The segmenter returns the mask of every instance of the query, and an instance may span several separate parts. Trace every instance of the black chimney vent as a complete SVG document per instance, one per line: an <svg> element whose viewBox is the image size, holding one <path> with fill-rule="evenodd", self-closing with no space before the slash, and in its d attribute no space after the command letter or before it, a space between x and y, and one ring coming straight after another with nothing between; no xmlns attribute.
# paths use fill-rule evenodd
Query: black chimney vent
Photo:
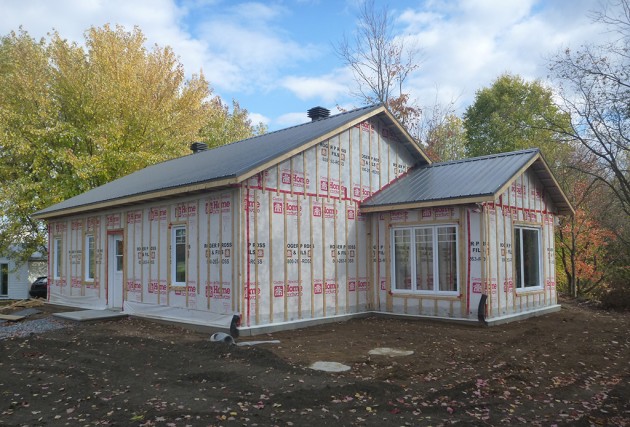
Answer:
<svg viewBox="0 0 630 427"><path fill-rule="evenodd" d="M198 153L204 151L206 151L208 148L207 144L202 142L195 142L190 145L190 149L191 149L193 153Z"/></svg>
<svg viewBox="0 0 630 427"><path fill-rule="evenodd" d="M330 113L331 112L327 109L320 106L318 106L308 110L307 113L308 117L312 119L312 121L315 121L329 117Z"/></svg>

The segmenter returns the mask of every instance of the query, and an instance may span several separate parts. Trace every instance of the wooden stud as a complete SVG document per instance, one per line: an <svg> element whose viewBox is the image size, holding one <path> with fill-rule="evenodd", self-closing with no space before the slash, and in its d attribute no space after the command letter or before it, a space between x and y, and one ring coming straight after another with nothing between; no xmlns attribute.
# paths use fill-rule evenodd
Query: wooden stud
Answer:
<svg viewBox="0 0 630 427"><path fill-rule="evenodd" d="M302 208L301 202L299 197L300 196L296 197L297 209L297 237L298 255L297 272L298 276L297 283L298 286L297 290L298 306L298 319L302 319L302 291L303 287L302 276L302 259L301 255L302 249L302 233L301 226ZM306 179L305 177L306 173L304 169L304 194L306 194ZM284 249L286 252L286 247Z"/></svg>
<svg viewBox="0 0 630 427"><path fill-rule="evenodd" d="M259 287L260 286L259 275L259 265L257 261L258 255L258 246L259 242L258 237L258 209L256 208L257 204L258 195L257 190L254 189L253 193L254 199L253 219L254 231L254 257L255 261L254 267L255 287L255 319L256 325L260 325L260 295L259 297L261 291Z"/></svg>
<svg viewBox="0 0 630 427"><path fill-rule="evenodd" d="M283 294L284 314L284 322L288 321L288 285L289 281L288 274L288 263L286 257L288 228L287 223L287 214L286 210L287 202L287 194L283 192L283 213L284 211L283 220L283 237L284 241L282 254L284 259L284 290ZM291 196L293 193L293 181L291 178ZM273 281L270 280L270 284L273 289ZM293 172L291 169L291 176L293 176ZM273 291L271 295L273 298ZM271 240L271 233L270 238Z"/></svg>
<svg viewBox="0 0 630 427"><path fill-rule="evenodd" d="M315 298L314 289L314 262L313 262L315 247L314 243L313 222L314 220L312 215L313 207L313 200L311 196L309 199L309 214L310 218L309 223L310 233L311 251L312 249L311 255L310 272L311 288L310 293L311 291L311 318L315 318L315 311L314 302Z"/></svg>
<svg viewBox="0 0 630 427"><path fill-rule="evenodd" d="M240 301L241 288L238 284L242 283L240 273L240 268L237 253L243 253L241 249L242 245L238 242L236 237L237 233L237 229L235 221L238 212L242 212L241 205L241 199L239 195L239 191L230 190L232 199L230 211L231 221L232 249L232 253L231 266L232 270L231 281L231 295L232 311L241 313L241 319L243 310L240 305ZM242 229L242 222L239 222L240 229Z"/></svg>
<svg viewBox="0 0 630 427"><path fill-rule="evenodd" d="M269 272L269 296L270 300L269 305L270 324L274 322L274 297L273 262L273 222L273 202L272 193L268 191L268 217L269 219L268 223L269 248L268 246L269 256L268 268ZM286 254L284 254L284 280L286 285L286 274L287 270L286 263ZM286 247L286 214L285 216L284 237L284 247ZM285 300L285 314L284 319L286 322L286 297ZM282 195L286 198L286 194Z"/></svg>

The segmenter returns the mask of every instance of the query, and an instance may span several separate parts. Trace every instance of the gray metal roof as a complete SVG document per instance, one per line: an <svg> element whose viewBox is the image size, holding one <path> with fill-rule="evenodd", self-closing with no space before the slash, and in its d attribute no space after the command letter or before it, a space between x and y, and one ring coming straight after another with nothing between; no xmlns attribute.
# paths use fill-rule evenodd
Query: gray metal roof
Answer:
<svg viewBox="0 0 630 427"><path fill-rule="evenodd" d="M182 189L192 191L194 186L233 179L234 183L248 173L312 142L329 134L339 132L352 125L358 120L363 120L371 115L380 115L400 137L402 142L412 154L417 155L420 161L429 161L409 136L397 126L392 116L380 105L372 105L336 115L218 147L214 149L185 156L150 166L74 197L34 213L34 217L45 218L94 209L109 201L113 204L117 200L128 203L133 201L150 199L153 193L160 193L163 197L169 189L175 190Z"/></svg>
<svg viewBox="0 0 630 427"><path fill-rule="evenodd" d="M420 166L413 169L399 179L375 194L360 205L367 211L392 210L403 206L408 207L415 205L442 204L469 203L485 200L494 200L505 188L526 166L530 165L544 186L560 214L571 214L573 209L550 172L537 148L519 151Z"/></svg>

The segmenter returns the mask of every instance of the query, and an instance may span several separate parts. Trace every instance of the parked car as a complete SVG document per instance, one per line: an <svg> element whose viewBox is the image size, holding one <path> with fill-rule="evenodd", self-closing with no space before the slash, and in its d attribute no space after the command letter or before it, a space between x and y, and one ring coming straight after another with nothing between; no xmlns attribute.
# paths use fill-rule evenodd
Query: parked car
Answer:
<svg viewBox="0 0 630 427"><path fill-rule="evenodd" d="M37 278L32 284L29 292L30 296L34 298L47 298L47 291L48 279L45 275Z"/></svg>

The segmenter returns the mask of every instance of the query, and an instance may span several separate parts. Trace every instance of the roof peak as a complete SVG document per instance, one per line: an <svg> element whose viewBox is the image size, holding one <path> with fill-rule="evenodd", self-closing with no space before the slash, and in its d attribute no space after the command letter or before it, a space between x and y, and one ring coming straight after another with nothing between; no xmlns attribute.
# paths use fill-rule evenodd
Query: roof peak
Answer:
<svg viewBox="0 0 630 427"><path fill-rule="evenodd" d="M460 159L433 163L423 167L437 167L455 164L472 162L503 157L509 157L526 154L535 153L540 153L540 149L536 148L531 148L527 149L519 150L516 151L504 152L481 156Z"/></svg>
<svg viewBox="0 0 630 427"><path fill-rule="evenodd" d="M222 145L215 148L236 144L243 142L252 140L266 136L275 134L289 130L311 125L316 122L321 122L339 117L340 116L348 114L352 114L359 111L373 109L381 106L383 104L372 104L367 106L361 107L331 115L317 120L313 120L280 129L251 137L242 140L234 141L230 143Z"/></svg>

